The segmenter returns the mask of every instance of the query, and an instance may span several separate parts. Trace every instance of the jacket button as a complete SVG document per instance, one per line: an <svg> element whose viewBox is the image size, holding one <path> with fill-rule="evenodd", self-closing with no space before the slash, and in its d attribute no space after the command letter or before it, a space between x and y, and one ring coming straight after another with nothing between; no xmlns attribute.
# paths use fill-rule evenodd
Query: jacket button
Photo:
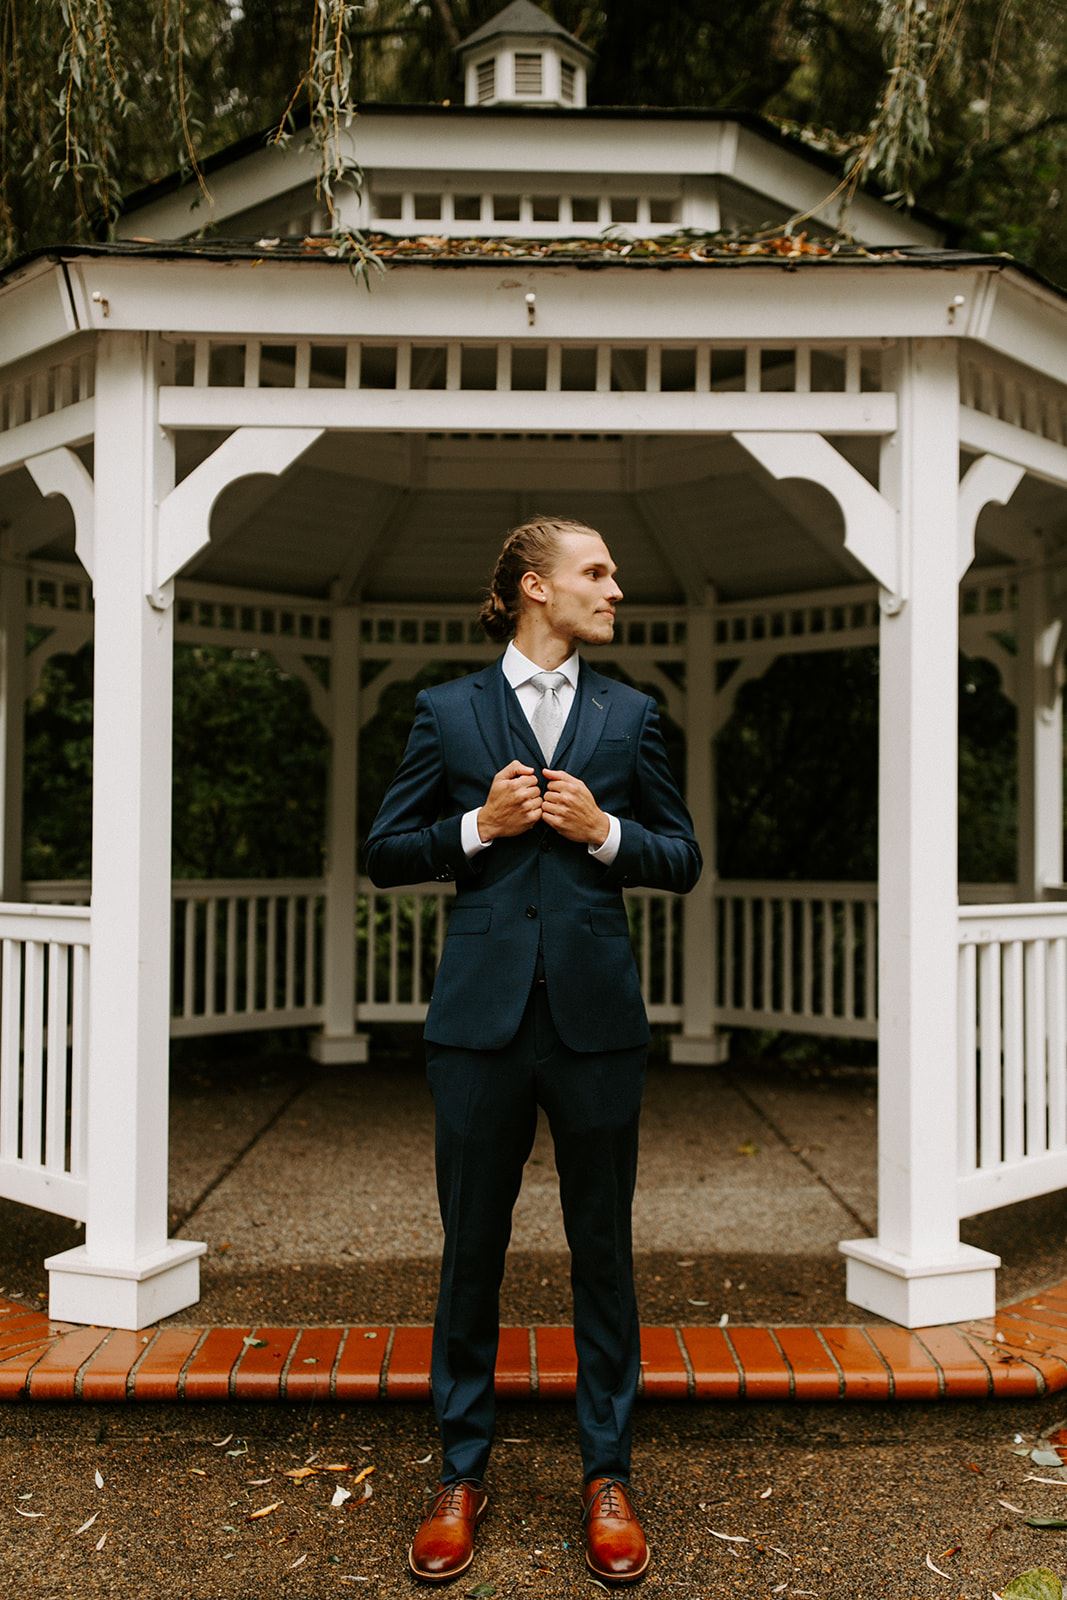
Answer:
<svg viewBox="0 0 1067 1600"><path fill-rule="evenodd" d="M525 913L528 918L533 919L537 917L537 907L531 904L526 907Z"/></svg>
<svg viewBox="0 0 1067 1600"><path fill-rule="evenodd" d="M540 841L539 847L541 851L546 852L550 851L552 847L552 842L550 837L546 830L546 832Z"/></svg>

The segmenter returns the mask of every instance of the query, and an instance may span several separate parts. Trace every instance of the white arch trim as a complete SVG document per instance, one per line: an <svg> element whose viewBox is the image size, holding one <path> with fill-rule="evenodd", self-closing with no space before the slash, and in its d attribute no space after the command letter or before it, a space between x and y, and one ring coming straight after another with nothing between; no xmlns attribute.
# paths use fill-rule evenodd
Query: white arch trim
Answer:
<svg viewBox="0 0 1067 1600"><path fill-rule="evenodd" d="M1026 470L1023 466L992 454L986 454L977 458L968 468L959 485L958 504L958 572L961 579L974 560L976 523L983 508L991 502L1006 504L1014 493Z"/></svg>
<svg viewBox="0 0 1067 1600"><path fill-rule="evenodd" d="M91 476L80 459L70 447L62 446L27 459L25 467L44 496L63 495L69 502L75 518L75 553L91 579L93 575L94 540L94 484Z"/></svg>
<svg viewBox="0 0 1067 1600"><path fill-rule="evenodd" d="M159 506L155 561L156 567L152 588L154 600L160 598L165 585L210 541L210 520L213 506L224 489L236 479L258 473L277 475L284 471L324 433L324 428L291 428L248 426L237 429L208 457L167 494Z"/></svg>
<svg viewBox="0 0 1067 1600"><path fill-rule="evenodd" d="M819 433L734 432L734 437L775 479L805 478L826 489L838 501L845 523L845 548L866 568L887 594L887 608L895 609L902 599L898 515L888 501Z"/></svg>

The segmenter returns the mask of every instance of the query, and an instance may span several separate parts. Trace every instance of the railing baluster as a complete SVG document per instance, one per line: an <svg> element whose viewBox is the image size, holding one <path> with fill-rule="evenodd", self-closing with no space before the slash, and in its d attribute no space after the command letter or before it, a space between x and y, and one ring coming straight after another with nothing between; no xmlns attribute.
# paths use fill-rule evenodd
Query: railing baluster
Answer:
<svg viewBox="0 0 1067 1600"><path fill-rule="evenodd" d="M237 950L237 906L236 897L232 894L227 898L226 907L225 997L224 1002L224 1013L228 1018L237 1012L236 997Z"/></svg>
<svg viewBox="0 0 1067 1600"><path fill-rule="evenodd" d="M996 944L982 944L978 957L979 1005L980 1166L988 1167L1001 1161L1003 1143L1002 1048L1002 1019L1000 946Z"/></svg>
<svg viewBox="0 0 1067 1600"><path fill-rule="evenodd" d="M184 902L183 945L183 978L181 1015L186 1019L194 1014L195 987L194 966L196 952L195 943L195 902L190 895Z"/></svg>
<svg viewBox="0 0 1067 1600"><path fill-rule="evenodd" d="M245 932L246 940L245 963L245 1012L252 1012L256 1010L256 969L257 897L251 894L246 897L245 910Z"/></svg>
<svg viewBox="0 0 1067 1600"><path fill-rule="evenodd" d="M821 1016L828 1018L834 1015L834 902L829 899L823 899L819 902L821 909L822 922L821 981Z"/></svg>
<svg viewBox="0 0 1067 1600"><path fill-rule="evenodd" d="M277 919L278 897L272 894L266 898L267 929L266 935L265 982L264 1009L271 1011L276 1008L277 994Z"/></svg>
<svg viewBox="0 0 1067 1600"><path fill-rule="evenodd" d="M961 1175L973 1171L977 1161L977 1032L976 953L974 945L968 944L960 948L958 991L958 1072L957 1076L959 1113L958 1128L958 1169Z"/></svg>
<svg viewBox="0 0 1067 1600"><path fill-rule="evenodd" d="M48 942L47 1052L45 1094L46 1100L44 1154L45 1165L54 1170L64 1170L66 1165L67 1059L68 946L54 941Z"/></svg>
<svg viewBox="0 0 1067 1600"><path fill-rule="evenodd" d="M1048 1145L1051 1152L1067 1150L1067 938L1057 937L1048 939L1046 990L1048 1049L1048 1112L1049 1124Z"/></svg>
<svg viewBox="0 0 1067 1600"><path fill-rule="evenodd" d="M205 929L203 975L203 991L204 995L203 1014L206 1018L214 1017L216 1013L218 898L210 895L205 902Z"/></svg>
<svg viewBox="0 0 1067 1600"><path fill-rule="evenodd" d="M285 933L284 1005L288 1012L296 1008L295 989L295 964L297 896L290 892L285 897L286 912Z"/></svg>
<svg viewBox="0 0 1067 1600"><path fill-rule="evenodd" d="M70 1170L73 1177L83 1178L86 1172L88 1059L89 1055L89 970L90 952L88 944L78 944L73 947L73 987L71 1013Z"/></svg>
<svg viewBox="0 0 1067 1600"><path fill-rule="evenodd" d="M1023 958L1022 942L1018 939L1012 939L1001 947L1003 952L1004 1115L1004 1160L1015 1161L1022 1157L1024 1149L1024 1025Z"/></svg>
<svg viewBox="0 0 1067 1600"><path fill-rule="evenodd" d="M1024 947L1025 1005L1025 1143L1027 1156L1043 1154L1048 1148L1046 1061L1045 970L1046 940L1028 940Z"/></svg>
<svg viewBox="0 0 1067 1600"><path fill-rule="evenodd" d="M20 1054L22 1000L22 945L18 940L4 938L2 954L2 986L0 990L0 1159L15 1160L18 1154L20 1112L19 1106Z"/></svg>
<svg viewBox="0 0 1067 1600"><path fill-rule="evenodd" d="M37 1165L42 1159L43 991L44 983L43 956L44 947L41 941L34 939L25 941L24 972L25 987L22 1080L22 1130L21 1155L23 1160Z"/></svg>

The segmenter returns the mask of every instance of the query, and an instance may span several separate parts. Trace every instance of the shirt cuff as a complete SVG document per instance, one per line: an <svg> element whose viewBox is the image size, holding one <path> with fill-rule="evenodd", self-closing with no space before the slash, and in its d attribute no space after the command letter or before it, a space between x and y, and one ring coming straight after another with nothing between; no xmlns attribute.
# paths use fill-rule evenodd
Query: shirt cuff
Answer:
<svg viewBox="0 0 1067 1600"><path fill-rule="evenodd" d="M492 841L483 841L478 833L477 819L480 808L475 808L464 814L461 821L461 845L466 858L470 859L481 851L488 848Z"/></svg>
<svg viewBox="0 0 1067 1600"><path fill-rule="evenodd" d="M607 837L599 847L588 846L589 854L606 866L610 866L614 862L621 842L621 824L618 818L608 813L609 827Z"/></svg>

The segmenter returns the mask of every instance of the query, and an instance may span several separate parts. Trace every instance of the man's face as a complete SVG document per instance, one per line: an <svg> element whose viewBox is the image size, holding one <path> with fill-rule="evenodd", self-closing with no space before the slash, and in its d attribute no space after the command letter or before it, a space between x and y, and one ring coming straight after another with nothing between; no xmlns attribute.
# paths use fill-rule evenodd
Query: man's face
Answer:
<svg viewBox="0 0 1067 1600"><path fill-rule="evenodd" d="M542 599L544 620L560 638L590 644L605 644L613 639L615 604L624 597L614 577L616 567L604 542L599 535L567 533L561 535L558 558L548 578L538 579L537 593Z"/></svg>

